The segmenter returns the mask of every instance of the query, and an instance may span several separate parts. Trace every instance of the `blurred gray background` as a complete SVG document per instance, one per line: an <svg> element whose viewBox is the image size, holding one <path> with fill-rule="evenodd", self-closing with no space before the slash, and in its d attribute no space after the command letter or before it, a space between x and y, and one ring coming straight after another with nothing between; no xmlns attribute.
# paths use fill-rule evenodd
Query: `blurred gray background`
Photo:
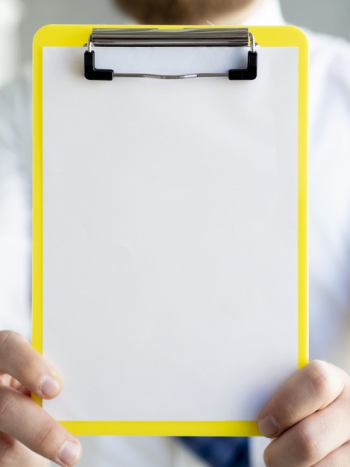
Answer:
<svg viewBox="0 0 350 467"><path fill-rule="evenodd" d="M6 43L10 46L4 49L3 68L0 72L0 87L13 78L22 67L23 63L29 63L31 59L32 40L35 33L42 25L53 23L72 23L114 24L133 23L132 19L125 17L115 6L113 0L0 0L0 40L2 44ZM350 29L349 25L350 11L350 0L281 0L282 9L287 22L322 32L328 33L350 39Z"/></svg>
<svg viewBox="0 0 350 467"><path fill-rule="evenodd" d="M36 30L43 25L51 23L85 23L116 24L126 22L126 17L116 10L112 0L22 0L26 6L25 19L22 26L21 42L23 58L29 59L31 51L31 40ZM288 22L307 27L315 30L343 36L350 40L350 0L281 0L283 14Z"/></svg>

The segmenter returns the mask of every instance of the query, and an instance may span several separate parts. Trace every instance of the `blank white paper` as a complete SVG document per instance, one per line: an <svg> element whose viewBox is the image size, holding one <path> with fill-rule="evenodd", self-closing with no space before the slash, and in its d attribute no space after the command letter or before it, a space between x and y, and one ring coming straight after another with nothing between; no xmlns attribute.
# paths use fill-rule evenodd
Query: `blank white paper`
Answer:
<svg viewBox="0 0 350 467"><path fill-rule="evenodd" d="M57 419L75 421L209 421L254 420L271 395L298 366L297 301L297 192L298 48L259 48L259 76L255 81L232 82L224 78L176 80L116 79L111 82L88 82L83 76L83 48L44 47L43 95L44 109L44 263L44 353L64 376L64 389L58 400L44 401L44 408ZM245 65L247 50L224 48L96 48L96 66L121 72L184 73L225 71L229 68Z"/></svg>

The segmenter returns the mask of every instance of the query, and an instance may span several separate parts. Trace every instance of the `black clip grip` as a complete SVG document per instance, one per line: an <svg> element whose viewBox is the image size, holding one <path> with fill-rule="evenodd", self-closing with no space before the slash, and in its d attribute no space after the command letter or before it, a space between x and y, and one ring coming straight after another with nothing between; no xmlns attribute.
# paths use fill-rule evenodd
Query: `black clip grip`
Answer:
<svg viewBox="0 0 350 467"><path fill-rule="evenodd" d="M101 80L112 81L114 72L113 70L109 70L95 69L95 55L94 51L86 51L84 55L84 74L86 79L91 80Z"/></svg>
<svg viewBox="0 0 350 467"><path fill-rule="evenodd" d="M248 61L247 68L245 69L233 69L229 70L229 80L255 80L257 77L257 69L258 59L257 52L253 52L252 51L248 52Z"/></svg>

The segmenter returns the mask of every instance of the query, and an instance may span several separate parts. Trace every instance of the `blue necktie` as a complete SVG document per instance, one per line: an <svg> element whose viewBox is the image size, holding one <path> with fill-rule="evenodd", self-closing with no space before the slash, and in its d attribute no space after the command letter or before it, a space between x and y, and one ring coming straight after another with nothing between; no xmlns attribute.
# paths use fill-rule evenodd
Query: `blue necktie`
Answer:
<svg viewBox="0 0 350 467"><path fill-rule="evenodd" d="M179 437L182 443L199 457L207 462L211 467L249 467L248 438L228 437Z"/></svg>

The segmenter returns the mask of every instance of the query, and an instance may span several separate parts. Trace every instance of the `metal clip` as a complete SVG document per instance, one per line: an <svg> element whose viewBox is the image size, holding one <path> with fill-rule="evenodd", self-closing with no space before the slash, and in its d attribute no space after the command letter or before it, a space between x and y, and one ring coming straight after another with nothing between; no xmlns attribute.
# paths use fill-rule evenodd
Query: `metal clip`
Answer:
<svg viewBox="0 0 350 467"><path fill-rule="evenodd" d="M246 28L216 28L172 30L151 29L94 29L89 39L84 57L85 65L85 77L89 80L106 80L111 81L114 77L125 78L181 79L211 77L227 77L231 80L254 80L257 76L257 56L255 38ZM248 64L246 69L230 69L225 73L193 73L177 75L167 75L143 73L117 73L112 70L95 69L95 56L92 48L96 46L109 47L123 47L140 46L144 47L183 46L224 46L239 47L251 45L248 54Z"/></svg>

